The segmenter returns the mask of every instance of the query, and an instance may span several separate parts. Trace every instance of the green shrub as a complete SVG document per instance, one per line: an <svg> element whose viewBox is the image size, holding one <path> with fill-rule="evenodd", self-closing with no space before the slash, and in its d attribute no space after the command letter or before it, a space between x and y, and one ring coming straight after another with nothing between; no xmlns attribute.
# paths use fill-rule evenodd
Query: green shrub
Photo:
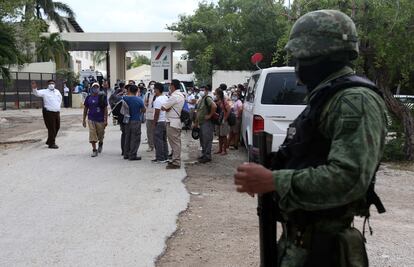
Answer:
<svg viewBox="0 0 414 267"><path fill-rule="evenodd" d="M403 137L404 136L399 136L388 141L385 146L383 157L383 161L404 161L405 159L405 155L403 150L405 141Z"/></svg>

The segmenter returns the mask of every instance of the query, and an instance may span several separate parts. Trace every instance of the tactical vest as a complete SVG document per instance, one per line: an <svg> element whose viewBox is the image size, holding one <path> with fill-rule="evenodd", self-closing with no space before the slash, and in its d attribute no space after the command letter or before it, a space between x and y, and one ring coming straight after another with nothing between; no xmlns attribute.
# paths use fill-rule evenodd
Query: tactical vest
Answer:
<svg viewBox="0 0 414 267"><path fill-rule="evenodd" d="M362 87L371 89L383 98L382 94L374 83L364 78L354 75L347 75L334 80L324 87L318 90L315 96L312 97L304 111L300 114L288 128L286 139L279 149L274 158L273 165L274 169L302 169L310 167L315 167L326 164L331 145L331 140L324 136L318 128L322 111L328 101L337 93L351 87ZM385 212L385 209L376 193L374 191L375 173L363 202L365 207L359 213L364 216L369 217L369 206L374 203L379 213ZM335 217L344 213L347 207L339 207L323 211L307 212L306 217L312 216Z"/></svg>

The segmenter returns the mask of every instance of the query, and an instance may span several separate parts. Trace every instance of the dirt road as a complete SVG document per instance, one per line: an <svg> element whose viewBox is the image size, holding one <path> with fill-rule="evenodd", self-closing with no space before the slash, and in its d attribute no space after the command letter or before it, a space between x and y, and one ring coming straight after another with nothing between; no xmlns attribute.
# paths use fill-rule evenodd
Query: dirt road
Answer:
<svg viewBox="0 0 414 267"><path fill-rule="evenodd" d="M258 240L258 223L256 213L256 199L236 193L233 183L233 176L235 167L246 159L245 150L231 152L227 157L216 156L212 163L204 165L194 164L187 164L188 177L185 182L191 196L188 209L180 215L178 222L178 230L167 243L167 250L157 263L157 267L190 266L235 266L239 267L250 266L258 266L259 259ZM376 189L388 211L384 214L380 215L376 213L375 208L371 208L372 214L371 222L374 232L373 236L366 234L370 266L381 267L414 267L414 207L412 203L414 199L414 170L414 164L403 165L405 170L397 169L398 165L392 164L386 164L379 170ZM192 154L192 158L196 159L198 146L195 142L190 140L188 144ZM363 221L360 217L355 220L355 227L361 230Z"/></svg>

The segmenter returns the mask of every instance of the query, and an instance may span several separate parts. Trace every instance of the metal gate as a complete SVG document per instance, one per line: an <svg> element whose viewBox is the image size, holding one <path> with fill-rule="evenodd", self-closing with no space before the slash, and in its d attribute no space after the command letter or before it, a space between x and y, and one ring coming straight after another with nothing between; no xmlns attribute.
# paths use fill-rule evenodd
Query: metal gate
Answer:
<svg viewBox="0 0 414 267"><path fill-rule="evenodd" d="M56 83L56 88L62 92L63 88L63 80L57 80L56 79L56 74L52 73L19 72L10 72L11 80L7 85L0 75L0 102L2 105L3 110L9 109L32 108L38 108L42 107L42 98L37 97L32 94L31 85L31 81L36 81L39 89L46 88L48 80L52 79L56 80Z"/></svg>

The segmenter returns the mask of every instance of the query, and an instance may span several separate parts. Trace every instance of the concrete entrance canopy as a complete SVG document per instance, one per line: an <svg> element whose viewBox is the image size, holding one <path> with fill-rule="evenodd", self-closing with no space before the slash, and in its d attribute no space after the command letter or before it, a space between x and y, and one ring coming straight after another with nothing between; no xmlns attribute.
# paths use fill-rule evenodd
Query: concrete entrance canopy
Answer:
<svg viewBox="0 0 414 267"><path fill-rule="evenodd" d="M124 80L126 67L125 64L125 51L151 50L151 75L153 80L161 81L172 79L173 68L172 63L173 58L172 54L174 50L182 50L183 48L180 39L179 41L175 32L159 32L139 33L135 32L115 33L103 33L74 32L66 33L60 33L61 39L69 42L71 51L109 51L109 74L108 78L111 79L111 84L118 79Z"/></svg>

